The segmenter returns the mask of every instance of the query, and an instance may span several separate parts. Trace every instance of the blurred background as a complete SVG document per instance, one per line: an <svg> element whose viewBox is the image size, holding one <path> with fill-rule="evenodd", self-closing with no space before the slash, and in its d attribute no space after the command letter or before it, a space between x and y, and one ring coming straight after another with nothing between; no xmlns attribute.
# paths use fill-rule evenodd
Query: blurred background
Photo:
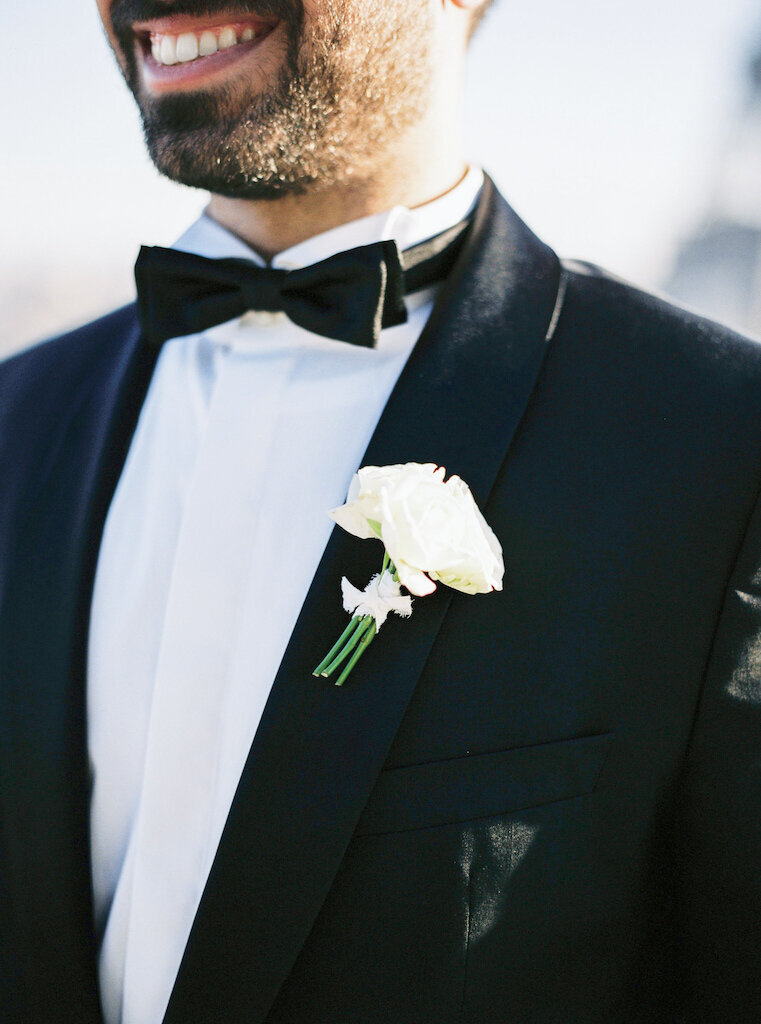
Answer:
<svg viewBox="0 0 761 1024"><path fill-rule="evenodd" d="M468 156L488 169L512 205L560 255L591 260L643 286L666 291L676 299L751 332L761 333L761 18L757 0L691 0L640 0L637 5L610 4L604 0L537 0L533 5L498 0L472 45L467 124ZM10 4L0 92L5 209L0 237L0 355L100 314L133 297L132 266L140 244L170 244L204 206L204 195L161 180L144 155L139 120L101 34L94 2Z"/></svg>

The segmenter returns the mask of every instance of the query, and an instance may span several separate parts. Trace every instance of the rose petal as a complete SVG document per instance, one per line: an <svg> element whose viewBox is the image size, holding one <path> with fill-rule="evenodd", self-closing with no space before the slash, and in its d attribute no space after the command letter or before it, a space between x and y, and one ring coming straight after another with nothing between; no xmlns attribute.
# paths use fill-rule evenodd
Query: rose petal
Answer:
<svg viewBox="0 0 761 1024"><path fill-rule="evenodd" d="M421 571L410 566L403 562L398 563L394 563L400 583L412 594L419 597L426 596L432 593L436 590L436 584L427 576Z"/></svg>
<svg viewBox="0 0 761 1024"><path fill-rule="evenodd" d="M341 527L349 533L362 539L368 539L377 536L369 524L367 520L355 506L347 504L329 511L328 515Z"/></svg>

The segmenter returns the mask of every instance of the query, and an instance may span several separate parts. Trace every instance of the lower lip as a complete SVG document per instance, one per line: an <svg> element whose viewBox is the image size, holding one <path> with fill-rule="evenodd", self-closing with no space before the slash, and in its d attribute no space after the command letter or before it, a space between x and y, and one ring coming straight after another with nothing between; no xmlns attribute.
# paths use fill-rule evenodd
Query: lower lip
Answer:
<svg viewBox="0 0 761 1024"><path fill-rule="evenodd" d="M145 86L154 94L183 88L190 89L202 84L205 80L213 78L232 68L255 50L265 46L275 31L275 28L259 38L224 49L205 57L199 57L192 61L170 65L159 64L145 46L139 47L142 55L143 78Z"/></svg>

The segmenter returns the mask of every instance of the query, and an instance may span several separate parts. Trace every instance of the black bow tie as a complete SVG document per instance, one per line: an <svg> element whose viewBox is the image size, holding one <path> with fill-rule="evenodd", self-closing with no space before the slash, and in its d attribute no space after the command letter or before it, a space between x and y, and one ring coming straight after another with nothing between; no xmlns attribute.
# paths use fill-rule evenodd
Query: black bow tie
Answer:
<svg viewBox="0 0 761 1024"><path fill-rule="evenodd" d="M157 247L142 247L135 267L140 321L146 339L158 346L167 339L196 333L239 316L249 310L283 311L294 323L314 333L334 339L370 347L375 346L381 329L403 323L408 319L403 295L442 280L449 272L461 248L469 221L463 221L437 236L401 253L394 241L382 241L343 252L308 267L291 271L262 267L244 259L210 259L176 250Z"/></svg>

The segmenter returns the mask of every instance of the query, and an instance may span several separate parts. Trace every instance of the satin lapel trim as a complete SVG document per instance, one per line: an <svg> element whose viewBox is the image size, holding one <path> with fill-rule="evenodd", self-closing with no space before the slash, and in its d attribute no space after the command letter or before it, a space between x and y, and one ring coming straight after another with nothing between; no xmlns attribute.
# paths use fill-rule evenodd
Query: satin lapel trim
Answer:
<svg viewBox="0 0 761 1024"><path fill-rule="evenodd" d="M310 671L345 626L338 581L345 572L360 581L377 571L382 548L334 530L278 673L246 765L188 943L164 1024L245 1020L250 1024L262 1023L304 943L329 890L360 815L401 721L453 595L446 587L416 602L411 620L390 620L342 690L312 676ZM409 461L436 462L466 478L479 501L484 504L535 383L558 298L560 275L558 260L525 227L487 181L471 237L388 404L362 464L384 464Z"/></svg>
<svg viewBox="0 0 761 1024"><path fill-rule="evenodd" d="M87 759L85 700L85 653L90 600L101 531L155 358L140 346L135 325L127 344L106 369L72 383L67 423L53 436L29 448L45 460L32 490L19 499L20 538L8 574L3 616L0 626L5 726L2 803L7 827L5 838L15 918L23 930L19 955L37 1020L83 1024L100 1021L89 863L89 775ZM55 413L49 412L44 422L55 423Z"/></svg>

